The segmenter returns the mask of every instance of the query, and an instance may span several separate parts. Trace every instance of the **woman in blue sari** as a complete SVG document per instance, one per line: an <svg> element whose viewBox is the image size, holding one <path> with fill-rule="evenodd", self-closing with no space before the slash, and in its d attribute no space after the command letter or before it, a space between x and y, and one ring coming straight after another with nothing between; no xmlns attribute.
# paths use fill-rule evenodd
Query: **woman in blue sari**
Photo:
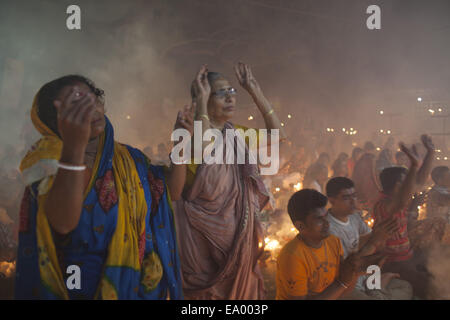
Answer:
<svg viewBox="0 0 450 320"><path fill-rule="evenodd" d="M33 124L43 136L26 155L21 164L21 170L27 185L21 206L15 297L19 299L182 299L180 267L171 200L179 198L185 181L186 165L174 165L169 169L151 164L149 159L138 149L115 142L113 127L104 113L103 91L99 89L89 80L80 76L66 76L48 83L40 89L34 101L31 114ZM178 116L175 127L188 129L192 133L192 112L186 107Z"/></svg>

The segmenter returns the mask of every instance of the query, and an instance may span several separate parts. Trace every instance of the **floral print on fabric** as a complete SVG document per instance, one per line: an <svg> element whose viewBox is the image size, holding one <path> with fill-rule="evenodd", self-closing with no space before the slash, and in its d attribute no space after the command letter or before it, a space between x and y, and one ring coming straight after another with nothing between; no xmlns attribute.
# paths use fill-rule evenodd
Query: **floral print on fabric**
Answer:
<svg viewBox="0 0 450 320"><path fill-rule="evenodd" d="M154 176L150 169L148 172L148 177L150 188L151 195L152 199L151 206L151 211L154 212L157 210L160 200L161 199L164 192L164 185L163 180L155 177Z"/></svg>
<svg viewBox="0 0 450 320"><path fill-rule="evenodd" d="M102 177L97 179L95 183L95 188L98 195L99 203L101 207L105 213L109 212L112 207L117 203L118 199L116 191L113 173L111 169L106 171L105 175Z"/></svg>

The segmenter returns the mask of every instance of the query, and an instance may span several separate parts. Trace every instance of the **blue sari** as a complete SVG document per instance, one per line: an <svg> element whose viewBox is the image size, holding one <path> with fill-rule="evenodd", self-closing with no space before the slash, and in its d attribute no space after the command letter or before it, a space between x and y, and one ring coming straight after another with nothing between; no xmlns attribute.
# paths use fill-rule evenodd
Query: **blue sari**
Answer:
<svg viewBox="0 0 450 320"><path fill-rule="evenodd" d="M53 177L35 182L26 187L21 209L15 295L16 299L168 299L183 299L181 282L180 267L173 215L165 179L163 167L151 165L147 157L140 150L114 142L114 132L111 124L106 117L106 127L101 137L90 184L86 192L83 207L78 226L66 236L61 236L52 231L41 206ZM45 154L44 146L49 144L42 141L25 157L32 160L30 166L24 158L25 169L31 167L37 162L33 159L59 159L56 155L36 156L36 152ZM72 271L66 268L72 265L79 266L80 288L69 286L73 281Z"/></svg>

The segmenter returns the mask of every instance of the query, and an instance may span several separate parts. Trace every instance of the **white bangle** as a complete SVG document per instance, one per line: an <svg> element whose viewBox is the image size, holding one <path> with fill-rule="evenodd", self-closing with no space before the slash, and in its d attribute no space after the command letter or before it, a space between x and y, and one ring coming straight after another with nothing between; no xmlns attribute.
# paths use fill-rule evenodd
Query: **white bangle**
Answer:
<svg viewBox="0 0 450 320"><path fill-rule="evenodd" d="M58 168L61 168L66 170L77 171L83 171L87 168L86 167L85 165L80 166L76 166L60 162L58 162Z"/></svg>

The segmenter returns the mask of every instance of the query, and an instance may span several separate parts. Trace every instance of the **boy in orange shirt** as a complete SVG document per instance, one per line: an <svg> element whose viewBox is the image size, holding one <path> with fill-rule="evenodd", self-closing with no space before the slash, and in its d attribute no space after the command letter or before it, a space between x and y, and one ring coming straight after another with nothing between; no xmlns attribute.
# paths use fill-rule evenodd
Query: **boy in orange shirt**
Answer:
<svg viewBox="0 0 450 320"><path fill-rule="evenodd" d="M304 189L295 193L290 199L288 205L288 212L295 227L299 230L299 234L282 248L277 260L277 290L276 299L280 300L297 299L338 299L352 291L359 276L365 273L369 265L380 263L382 258L379 254L364 257L359 253L353 254L343 260L343 249L339 238L329 234L329 224L325 207L327 203L327 198L317 191L310 189Z"/></svg>

